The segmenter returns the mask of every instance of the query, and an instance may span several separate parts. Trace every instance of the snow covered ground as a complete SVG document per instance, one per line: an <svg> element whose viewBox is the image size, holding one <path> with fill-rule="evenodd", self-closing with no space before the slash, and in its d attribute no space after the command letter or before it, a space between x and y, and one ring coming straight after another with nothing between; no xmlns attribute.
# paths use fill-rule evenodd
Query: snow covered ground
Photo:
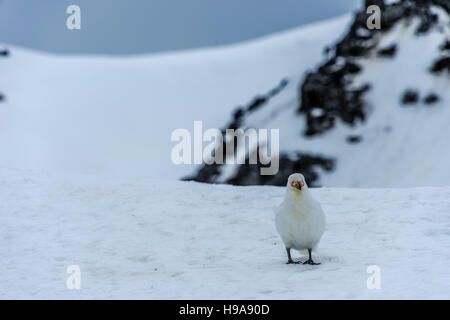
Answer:
<svg viewBox="0 0 450 320"><path fill-rule="evenodd" d="M450 188L380 189L312 189L313 194L320 200L327 215L328 226L314 259L323 263L319 266L286 265L285 251L275 229L272 207L280 203L284 194L284 188L270 187L238 187L169 181L125 179L99 180L91 176L50 174L0 167L0 258L0 298L59 298L68 299L91 298L118 298L139 299L143 298L278 299L305 299L322 298L367 299L450 298ZM68 265L78 265L81 269L81 290L69 290L66 286ZM367 290L367 268L375 264L381 269L381 290Z"/></svg>

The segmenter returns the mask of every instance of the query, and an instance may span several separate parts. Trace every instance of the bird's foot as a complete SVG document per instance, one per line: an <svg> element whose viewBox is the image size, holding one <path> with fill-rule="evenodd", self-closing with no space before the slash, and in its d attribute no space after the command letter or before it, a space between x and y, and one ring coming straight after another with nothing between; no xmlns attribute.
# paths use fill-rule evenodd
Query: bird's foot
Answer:
<svg viewBox="0 0 450 320"><path fill-rule="evenodd" d="M308 260L302 264L307 265L305 264L309 265L320 265L320 263L316 263L311 259Z"/></svg>
<svg viewBox="0 0 450 320"><path fill-rule="evenodd" d="M285 264L298 264L302 263L299 261L297 262L290 259L291 260L287 260L289 261Z"/></svg>

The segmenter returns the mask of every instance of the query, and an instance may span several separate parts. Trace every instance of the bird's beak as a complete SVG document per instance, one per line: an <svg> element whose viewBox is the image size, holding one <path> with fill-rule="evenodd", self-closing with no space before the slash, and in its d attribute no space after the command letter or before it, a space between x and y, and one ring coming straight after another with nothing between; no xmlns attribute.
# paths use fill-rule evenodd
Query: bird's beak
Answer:
<svg viewBox="0 0 450 320"><path fill-rule="evenodd" d="M294 182L290 185L293 185L291 186L301 191L302 187L303 187L303 183L299 182L301 181L297 181L295 182Z"/></svg>

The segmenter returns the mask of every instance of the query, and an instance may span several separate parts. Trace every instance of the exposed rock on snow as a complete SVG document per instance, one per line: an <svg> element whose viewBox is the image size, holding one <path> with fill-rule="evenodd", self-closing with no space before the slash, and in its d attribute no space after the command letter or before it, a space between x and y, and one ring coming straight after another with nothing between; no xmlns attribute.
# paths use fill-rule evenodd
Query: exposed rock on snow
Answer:
<svg viewBox="0 0 450 320"><path fill-rule="evenodd" d="M240 128L247 114L249 114L255 111L261 107L265 104L271 99L277 95L286 87L288 83L288 79L283 79L278 86L274 88L269 92L266 95L258 96L247 106L245 108L239 107L233 112L233 117L232 122L225 127L222 131L223 133L227 129L236 129Z"/></svg>
<svg viewBox="0 0 450 320"><path fill-rule="evenodd" d="M418 90L409 88L410 89L405 90L401 99L402 104L405 105L416 104L419 100L419 94Z"/></svg>
<svg viewBox="0 0 450 320"><path fill-rule="evenodd" d="M334 159L325 157L318 155L305 154L299 152L290 154L282 153L279 159L279 172L275 175L260 175L260 168L265 166L260 164L254 165L248 164L248 156L246 160L246 164L238 166L237 170L225 180L221 180L221 165L217 164L202 166L194 176L188 176L183 180L192 181L214 183L224 183L234 185L274 185L279 186L285 184L289 176L294 172L303 172L308 182L309 181L311 186L317 186L319 178L319 174L320 170L326 172L333 171L335 164Z"/></svg>
<svg viewBox="0 0 450 320"><path fill-rule="evenodd" d="M363 178L367 174L362 172L369 162L380 161L389 166L395 165L390 159L396 157L399 162L397 167L401 166L399 157L393 155L397 144L402 139L400 133L409 136L411 149L400 151L413 157L421 144L416 136L416 128L407 129L411 115L396 113L397 106L419 103L421 93L426 94L423 103L444 106L449 103L450 63L448 50L450 33L450 2L437 0L385 2L381 0L371 1L367 0L363 9L356 13L350 26L341 39L334 45L325 47L325 60L312 71L300 72L301 83L297 94L292 92L292 86L288 86L277 96L261 105L258 110L245 112L245 118L239 111L239 125L244 128L280 128L282 147L280 157L285 159L284 164L288 169L279 172L279 177L257 177L257 165L241 165L231 173L220 165L213 168L202 167L191 178L198 181L220 183L247 184L268 184L283 185L293 168L302 164L286 164L299 159L291 156L295 153L334 162L327 170L321 170L316 162L309 166L303 166L302 172L311 177L312 185L334 185L346 181L344 185L349 185L347 181L356 167L361 175L349 184L355 186L416 185L406 177L412 173L397 169L388 174L385 168L374 169L378 174L378 178ZM378 5L382 8L381 30L369 30L366 26L368 15L365 8L373 4ZM426 172L419 169L429 184L447 185L444 180L432 178L442 174L440 165L435 165ZM450 116L447 110L439 109L440 114L416 115L416 121L431 123ZM358 157L375 142L380 148L373 152L377 155L355 164L353 152L358 152ZM358 143L358 149L348 150L339 141ZM430 129L425 133L434 141L441 132ZM440 163L440 159L432 159L426 154L428 161ZM440 154L450 162L450 154ZM448 143L440 149L450 150ZM405 92L405 88L417 88ZM298 105L293 100L295 94Z"/></svg>
<svg viewBox="0 0 450 320"><path fill-rule="evenodd" d="M358 143L362 141L362 137L357 135L352 135L347 137L347 141L350 143L354 143L352 144Z"/></svg>
<svg viewBox="0 0 450 320"><path fill-rule="evenodd" d="M393 57L395 54L397 50L397 45L393 44L385 48L383 48L378 51L378 55L384 57Z"/></svg>
<svg viewBox="0 0 450 320"><path fill-rule="evenodd" d="M334 127L338 119L350 125L356 125L358 121L362 122L366 120L369 109L364 98L365 93L370 89L370 84L366 83L355 88L353 81L354 75L360 72L362 67L357 63L361 63L359 57L367 57L379 43L381 36L390 30L400 21L409 21L417 17L420 23L416 30L416 34L422 34L426 33L439 22L438 15L432 12L432 5L442 5L437 1L411 1L407 0L385 6L383 1L366 1L365 8L373 4L380 6L382 10L381 30L368 30L366 26L367 20L367 12L363 9L355 15L354 21L345 37L334 46L334 56L321 66L318 70L307 75L301 87L301 96L299 112L306 114L307 128L305 134L310 135L320 134ZM397 50L397 44L392 44L377 51L379 55L392 57ZM433 66L433 72L440 72L448 63L440 60ZM314 117L310 111L317 108L323 108L323 117ZM358 30L365 30L362 35ZM442 8L448 8L443 4Z"/></svg>
<svg viewBox="0 0 450 320"><path fill-rule="evenodd" d="M450 56L445 56L436 60L431 68L431 72L436 73L440 73L446 71L449 73L450 73Z"/></svg>
<svg viewBox="0 0 450 320"><path fill-rule="evenodd" d="M440 99L438 95L434 93L431 93L427 95L424 99L424 103L427 104L433 104L439 101Z"/></svg>
<svg viewBox="0 0 450 320"><path fill-rule="evenodd" d="M5 49L1 49L3 50L0 50L0 57L8 57L9 55L9 50ZM5 98L4 94L0 93L0 102L2 102L6 99Z"/></svg>

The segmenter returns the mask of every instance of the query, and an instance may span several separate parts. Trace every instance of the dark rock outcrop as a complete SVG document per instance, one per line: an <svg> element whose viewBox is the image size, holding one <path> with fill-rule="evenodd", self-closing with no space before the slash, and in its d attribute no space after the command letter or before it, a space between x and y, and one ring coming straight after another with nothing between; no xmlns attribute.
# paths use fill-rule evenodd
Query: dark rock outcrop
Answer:
<svg viewBox="0 0 450 320"><path fill-rule="evenodd" d="M249 104L245 107L238 107L234 112L232 117L232 121L226 126L226 129L236 129L240 128L245 117L247 115L262 107L264 105L272 98L282 91L288 84L288 79L283 79L278 86L273 89L265 95L258 96Z"/></svg>
<svg viewBox="0 0 450 320"><path fill-rule="evenodd" d="M337 119L351 126L355 126L359 122L363 122L367 119L368 107L364 97L365 93L370 89L370 84L365 84L355 89L352 85L352 75L358 72L360 68L355 68L358 64L358 58L366 56L376 45L375 35L379 32L385 32L391 29L399 20L417 17L422 20L415 34L425 34L437 21L437 17L430 10L432 4L441 6L448 12L448 2L436 0L405 0L386 6L383 0L365 0L365 7L372 5L378 5L381 9L381 30L369 30L366 26L368 15L364 9L357 13L348 33L332 48L328 48L328 52L335 51L332 56L316 70L307 74L300 88L300 100L298 112L306 116L306 125L305 136L319 135L333 128ZM439 72L450 67L449 58L445 57L437 61L432 68L432 72ZM396 45L382 50L377 53L386 56L393 56L397 50Z"/></svg>
<svg viewBox="0 0 450 320"><path fill-rule="evenodd" d="M443 51L450 51L450 40L446 40L440 47L440 50Z"/></svg>
<svg viewBox="0 0 450 320"><path fill-rule="evenodd" d="M347 140L348 143L354 144L358 143L362 141L362 137L359 135L352 135L348 136L346 140Z"/></svg>
<svg viewBox="0 0 450 320"><path fill-rule="evenodd" d="M443 56L445 57L438 58L433 64L430 70L432 73L436 73L437 74L446 71L450 73L450 56Z"/></svg>
<svg viewBox="0 0 450 320"><path fill-rule="evenodd" d="M0 57L7 57L11 54L10 53L8 49L3 49L1 50L0 51ZM6 99L5 95L2 93L0 93L0 102L4 102Z"/></svg>
<svg viewBox="0 0 450 320"><path fill-rule="evenodd" d="M299 102L296 111L301 121L305 121L305 130L300 133L309 138L320 136L336 126L338 122L354 127L368 120L370 109L365 97L371 87L371 83L360 83L357 87L353 80L362 71L364 59L373 53L378 44L379 35L390 30L400 21L408 21L414 18L419 18L420 22L415 32L416 36L425 36L438 23L438 16L430 10L433 5L441 7L450 15L450 0L404 0L388 5L382 0L364 0L365 7L355 13L353 21L347 33L336 44L324 48L325 61L315 69L305 75L298 89ZM196 173L185 179L203 182L242 185L284 185L289 175L294 172L302 172L313 187L320 182L319 172L335 170L338 164L335 158L324 155L312 154L304 150L298 150L294 155L281 151L279 159L280 172L273 176L264 176L260 174L261 165L248 165L248 155L245 164L238 166L231 176L225 176L222 165L215 164L202 166ZM287 86L287 81L283 80L277 87L267 94L257 97L245 107L240 107L235 110L231 120L223 130L229 129L245 128L246 120L255 111L266 106L269 101ZM440 73L446 70L450 72L449 40L441 45L442 55L437 58L430 69L434 73ZM366 24L370 14L366 14L366 8L375 4L381 8L381 29L369 30ZM418 90L407 90L400 99L406 105L418 102L420 98ZM378 56L385 58L394 58L399 48L396 43L375 52ZM358 135L351 135L346 138L348 143L362 143L362 137ZM440 99L436 96L429 95L424 98L424 103L431 104ZM394 129L387 125L385 129L386 134Z"/></svg>
<svg viewBox="0 0 450 320"><path fill-rule="evenodd" d="M378 52L378 56L385 57L391 57L395 56L397 49L397 45L394 44L394 45L389 46L385 48L379 50Z"/></svg>
<svg viewBox="0 0 450 320"><path fill-rule="evenodd" d="M424 99L424 103L429 105L432 104L437 103L440 99L440 97L435 93L429 93Z"/></svg>
<svg viewBox="0 0 450 320"><path fill-rule="evenodd" d="M260 164L252 165L248 164L248 158L245 165L239 166L235 173L225 181L220 181L220 165L214 164L209 166L205 165L193 176L184 178L183 180L212 183L216 183L220 182L233 185L266 185L285 186L288 176L295 172L302 172L311 187L319 187L319 174L318 169L326 171L332 171L335 166L335 160L328 157L317 155L305 154L300 152L292 156L285 154L281 154L279 160L279 172L275 175L260 175L260 169L265 166Z"/></svg>
<svg viewBox="0 0 450 320"><path fill-rule="evenodd" d="M416 104L419 100L419 94L418 90L409 88L405 90L401 98L401 102L403 105L407 105Z"/></svg>

